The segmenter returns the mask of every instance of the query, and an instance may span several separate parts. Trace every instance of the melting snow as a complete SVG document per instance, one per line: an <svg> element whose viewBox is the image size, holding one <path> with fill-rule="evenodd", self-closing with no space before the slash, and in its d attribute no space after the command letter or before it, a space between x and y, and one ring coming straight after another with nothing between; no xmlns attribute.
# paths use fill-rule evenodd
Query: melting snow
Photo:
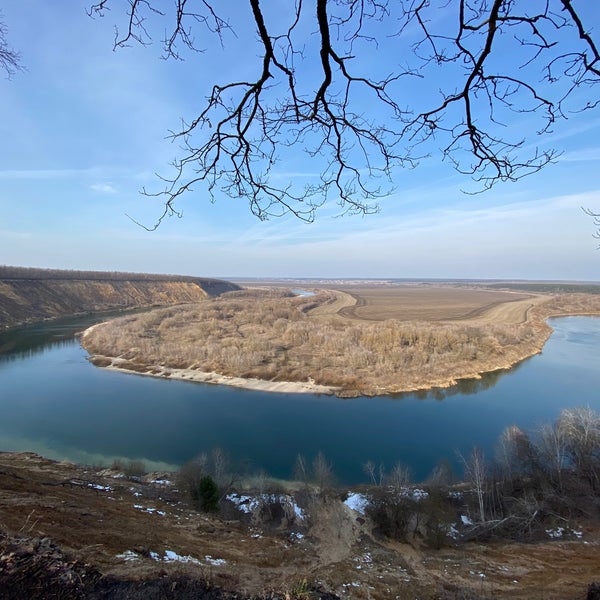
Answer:
<svg viewBox="0 0 600 600"><path fill-rule="evenodd" d="M139 555L132 551L128 550L120 554L117 554L115 557L123 560L128 561L138 560L139 559Z"/></svg>
<svg viewBox="0 0 600 600"><path fill-rule="evenodd" d="M279 503L292 511L296 519L301 520L305 520L305 514L301 507L298 506L292 496L283 494L270 494L248 495L232 493L226 496L226 499L233 503L242 512L249 514L253 512L263 504L272 504Z"/></svg>
<svg viewBox="0 0 600 600"><path fill-rule="evenodd" d="M419 488L415 488L415 489L409 491L413 492L405 495L412 495L412 496L415 501L419 501L428 498L429 494L428 492L424 490Z"/></svg>
<svg viewBox="0 0 600 600"><path fill-rule="evenodd" d="M135 503L134 508L150 514L156 514L160 516L165 516L166 514L165 512L152 507L145 507L141 505Z"/></svg>
<svg viewBox="0 0 600 600"><path fill-rule="evenodd" d="M188 555L184 556L178 554L170 550L166 550L163 561L168 562L178 562L196 564L201 564L201 561L193 557Z"/></svg>
<svg viewBox="0 0 600 600"><path fill-rule="evenodd" d="M568 528L558 527L554 528L548 529L547 528L546 533L550 538L558 539L566 535L572 534L579 539L581 539L583 535L583 531L572 530Z"/></svg>
<svg viewBox="0 0 600 600"><path fill-rule="evenodd" d="M453 522L450 526L448 533L448 536L452 538L453 539L459 539L460 535L459 531L456 528L455 524Z"/></svg>
<svg viewBox="0 0 600 600"><path fill-rule="evenodd" d="M98 490L103 491L108 491L106 492L114 491L112 490L114 489L109 486L105 486L98 484L93 483L89 483L88 482L87 487Z"/></svg>
<svg viewBox="0 0 600 600"><path fill-rule="evenodd" d="M461 517L460 517L463 524L464 525L466 526L473 525L473 523L471 519L467 516L465 515L461 515Z"/></svg>
<svg viewBox="0 0 600 600"><path fill-rule="evenodd" d="M165 550L164 555L160 555L159 553L153 551L149 552L149 557L156 561L175 562L199 565L208 564L212 566L220 566L226 564L225 559L214 558L210 555L206 555L204 558L204 562L196 558L189 555L181 555L171 550ZM117 554L116 557L126 561L140 560L140 555L134 551L128 550L120 554Z"/></svg>
<svg viewBox="0 0 600 600"><path fill-rule="evenodd" d="M547 529L546 532L549 537L554 538L560 538L564 536L565 530L563 527L556 527L558 528L551 529Z"/></svg>
<svg viewBox="0 0 600 600"><path fill-rule="evenodd" d="M365 510L369 503L369 498L363 494L357 493L350 493L344 502L345 505L356 512L363 515L365 514Z"/></svg>

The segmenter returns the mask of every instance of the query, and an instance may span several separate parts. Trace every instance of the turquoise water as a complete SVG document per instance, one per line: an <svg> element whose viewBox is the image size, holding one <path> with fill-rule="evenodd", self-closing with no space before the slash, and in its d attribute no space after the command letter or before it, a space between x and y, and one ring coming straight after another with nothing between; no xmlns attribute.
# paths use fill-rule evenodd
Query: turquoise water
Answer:
<svg viewBox="0 0 600 600"><path fill-rule="evenodd" d="M513 369L445 390L389 397L342 399L327 396L269 393L123 374L94 368L72 333L88 325L80 321L46 324L0 335L0 450L30 450L49 457L104 465L116 458L145 460L150 467L176 467L203 451L223 447L241 470L263 469L277 477L290 477L297 453L310 460L321 450L330 461L340 482L349 484L367 481L361 466L368 460L391 468L398 459L411 467L417 479L424 479L440 460L447 460L457 467L456 452L466 453L477 444L491 457L498 435L511 423L530 429L556 418L563 408L587 404L600 413L600 317L567 317L551 321L555 331L541 355L530 358Z"/></svg>

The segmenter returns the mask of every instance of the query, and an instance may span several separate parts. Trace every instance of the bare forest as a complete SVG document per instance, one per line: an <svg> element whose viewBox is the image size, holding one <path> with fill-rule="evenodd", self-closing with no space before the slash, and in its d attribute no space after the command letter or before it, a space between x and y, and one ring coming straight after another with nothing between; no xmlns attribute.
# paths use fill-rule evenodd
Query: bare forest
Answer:
<svg viewBox="0 0 600 600"><path fill-rule="evenodd" d="M156 310L141 315L127 316L96 327L84 335L84 345L99 366L109 366L112 358L119 358L119 368L145 373L168 374L165 369L182 369L269 381L310 382L334 388L339 395L375 395L450 385L460 378L477 377L481 373L509 367L520 360L540 351L551 331L543 319L550 315L600 311L600 298L587 295L549 296L530 310L530 317L522 323L480 319L436 322L389 320L373 321L340 317L335 307L339 303L339 292L323 291L312 297L292 297L285 291L255 290L231 293L199 303Z"/></svg>

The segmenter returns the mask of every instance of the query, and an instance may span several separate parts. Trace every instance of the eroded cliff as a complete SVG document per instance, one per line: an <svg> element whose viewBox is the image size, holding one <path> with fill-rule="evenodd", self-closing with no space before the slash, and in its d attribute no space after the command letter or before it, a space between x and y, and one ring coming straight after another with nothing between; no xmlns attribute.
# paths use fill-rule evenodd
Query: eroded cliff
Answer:
<svg viewBox="0 0 600 600"><path fill-rule="evenodd" d="M194 302L229 291L239 289L238 285L222 280L181 276L69 271L30 269L11 267L0 267L0 329L37 321L85 313L159 305L165 305Z"/></svg>

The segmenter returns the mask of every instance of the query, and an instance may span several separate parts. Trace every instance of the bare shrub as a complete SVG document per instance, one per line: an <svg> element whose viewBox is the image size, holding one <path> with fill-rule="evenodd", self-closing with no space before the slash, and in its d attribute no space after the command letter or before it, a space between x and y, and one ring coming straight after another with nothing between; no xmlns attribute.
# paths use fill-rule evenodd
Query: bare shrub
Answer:
<svg viewBox="0 0 600 600"><path fill-rule="evenodd" d="M465 458L462 454L458 454L464 466L466 479L473 487L478 501L478 508L481 522L486 522L486 511L485 509L488 484L487 467L483 452L478 448L473 448L470 454Z"/></svg>
<svg viewBox="0 0 600 600"><path fill-rule="evenodd" d="M397 462L392 469L387 477L387 483L397 492L403 489L411 483L412 479L411 471L409 467L399 462Z"/></svg>
<svg viewBox="0 0 600 600"><path fill-rule="evenodd" d="M207 505L213 507L212 494L212 482L217 488L220 496L225 496L237 480L237 475L231 471L229 460L225 452L220 448L213 448L210 453L201 453L191 460L182 465L177 474L177 482L180 489L194 507L203 510L207 510ZM210 478L209 482L206 477Z"/></svg>
<svg viewBox="0 0 600 600"><path fill-rule="evenodd" d="M145 464L142 460L130 460L126 461L119 459L117 459L112 462L111 468L124 474L127 478L134 479L139 479L148 472Z"/></svg>
<svg viewBox="0 0 600 600"><path fill-rule="evenodd" d="M318 487L319 491L323 492L332 487L334 483L334 476L332 466L327 460L322 452L319 451L312 464L312 473L314 481Z"/></svg>

